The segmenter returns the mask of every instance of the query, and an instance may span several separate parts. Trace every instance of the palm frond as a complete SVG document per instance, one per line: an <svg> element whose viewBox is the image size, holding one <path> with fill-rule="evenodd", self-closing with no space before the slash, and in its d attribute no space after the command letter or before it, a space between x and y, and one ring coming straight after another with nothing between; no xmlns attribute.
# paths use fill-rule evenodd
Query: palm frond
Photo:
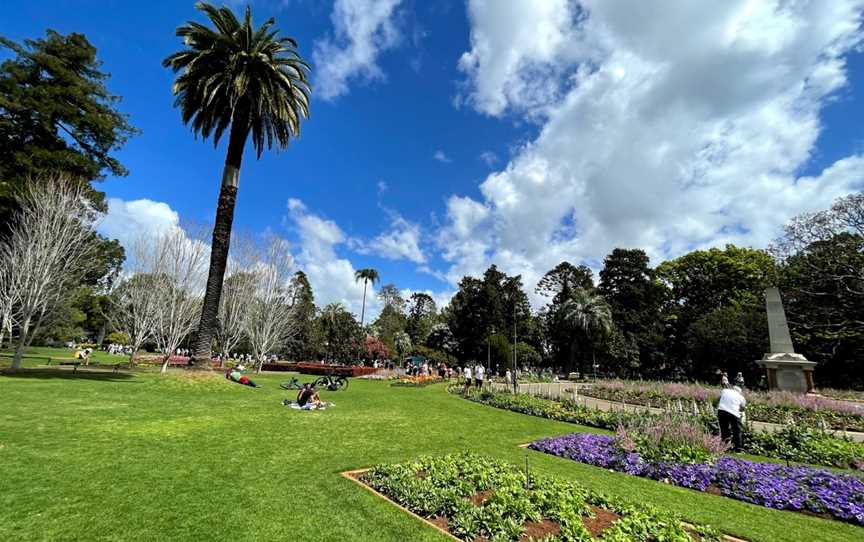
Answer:
<svg viewBox="0 0 864 542"><path fill-rule="evenodd" d="M289 37L280 37L273 18L254 28L251 9L247 7L241 22L228 7L218 8L209 3L199 2L195 7L206 15L213 27L190 21L176 29L177 36L183 38L185 48L165 58L161 64L178 74L172 89L184 123L189 125L195 134L206 138L213 136L216 145L226 129L235 122L246 123L258 156L266 149L287 147L291 138L299 137L302 120L309 117L311 86L309 80L310 65L299 55L297 42Z"/></svg>

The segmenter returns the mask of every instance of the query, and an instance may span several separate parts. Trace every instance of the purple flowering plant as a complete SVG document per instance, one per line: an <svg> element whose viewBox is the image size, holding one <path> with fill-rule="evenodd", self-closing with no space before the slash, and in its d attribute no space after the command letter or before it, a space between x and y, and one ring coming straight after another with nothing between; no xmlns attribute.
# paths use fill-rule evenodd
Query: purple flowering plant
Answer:
<svg viewBox="0 0 864 542"><path fill-rule="evenodd" d="M864 480L854 475L833 472L829 470L802 466L787 466L769 463L761 463L725 456L712 463L691 463L671 461L650 461L635 451L626 449L627 443L622 437L581 433L567 435L539 440L530 445L531 449L580 462L637 476L663 481L682 487L703 491L710 487L727 497L779 510L807 511L864 526Z"/></svg>

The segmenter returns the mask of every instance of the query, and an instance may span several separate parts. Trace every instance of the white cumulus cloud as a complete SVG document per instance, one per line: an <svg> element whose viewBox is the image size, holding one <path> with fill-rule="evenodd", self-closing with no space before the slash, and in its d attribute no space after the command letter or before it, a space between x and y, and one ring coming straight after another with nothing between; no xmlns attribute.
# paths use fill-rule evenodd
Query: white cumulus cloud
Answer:
<svg viewBox="0 0 864 542"><path fill-rule="evenodd" d="M507 165L491 174L480 184L482 199L453 196L448 203L448 223L437 235L451 281L495 262L509 273L521 273L529 291L544 272L563 260L598 265L613 247L644 247L655 262L693 249L729 243L764 247L793 214L827 207L834 198L864 188L864 157L852 155L809 177L798 173L812 160L820 130L820 109L847 83L845 56L861 42L861 0L835 0L818 2L657 0L634 3L617 0L550 0L499 2L470 0L471 47L458 62L466 77L461 98L483 115L520 114L541 122L539 136L517 150Z"/></svg>
<svg viewBox="0 0 864 542"><path fill-rule="evenodd" d="M316 42L313 52L313 56L316 79L315 89L317 95L327 100L331 100L348 93L350 80L368 81L381 80L386 77L376 62L380 53L395 46L402 38L394 20L396 9L401 0L336 0L330 17L334 27L332 36L328 36Z"/></svg>
<svg viewBox="0 0 864 542"><path fill-rule="evenodd" d="M347 237L337 224L310 212L302 201L293 198L288 201L288 217L300 239L300 249L296 257L297 266L306 273L314 292L316 304L321 307L333 302L340 303L359 317L362 305L363 289L354 279L355 269L350 261L337 255L334 247L346 242ZM375 294L374 287L370 285L367 294L366 308L367 316L372 317L380 310Z"/></svg>
<svg viewBox="0 0 864 542"><path fill-rule="evenodd" d="M415 263L422 264L426 262L426 258L420 245L422 232L418 224L410 222L399 215L391 212L391 220L390 229L367 241L356 239L351 239L351 248L361 254L373 254L391 260L407 260Z"/></svg>
<svg viewBox="0 0 864 542"><path fill-rule="evenodd" d="M146 199L141 199L128 201L117 198L108 198L108 211L98 227L99 233L111 239L117 239L128 250L136 241L144 236L162 232L180 226L180 218L178 214L167 203Z"/></svg>

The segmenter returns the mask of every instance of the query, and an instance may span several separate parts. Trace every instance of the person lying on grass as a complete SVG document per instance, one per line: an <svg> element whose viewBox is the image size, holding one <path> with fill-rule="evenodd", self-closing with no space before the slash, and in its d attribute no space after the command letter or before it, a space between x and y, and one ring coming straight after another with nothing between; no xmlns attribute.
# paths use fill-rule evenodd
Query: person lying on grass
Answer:
<svg viewBox="0 0 864 542"><path fill-rule="evenodd" d="M226 372L226 378L232 381L251 387L256 388L261 387L256 384L243 373L245 370L245 365L239 364L234 367L230 369Z"/></svg>

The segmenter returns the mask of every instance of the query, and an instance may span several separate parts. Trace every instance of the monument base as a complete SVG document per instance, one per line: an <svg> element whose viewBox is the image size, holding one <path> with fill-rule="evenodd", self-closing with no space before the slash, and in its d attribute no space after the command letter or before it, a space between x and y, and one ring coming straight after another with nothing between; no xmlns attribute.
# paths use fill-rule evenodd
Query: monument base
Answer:
<svg viewBox="0 0 864 542"><path fill-rule="evenodd" d="M808 393L814 390L814 385L812 373L816 363L807 360L803 355L794 353L767 353L762 359L757 361L758 366L765 368L768 382L769 390L777 390L801 393Z"/></svg>

